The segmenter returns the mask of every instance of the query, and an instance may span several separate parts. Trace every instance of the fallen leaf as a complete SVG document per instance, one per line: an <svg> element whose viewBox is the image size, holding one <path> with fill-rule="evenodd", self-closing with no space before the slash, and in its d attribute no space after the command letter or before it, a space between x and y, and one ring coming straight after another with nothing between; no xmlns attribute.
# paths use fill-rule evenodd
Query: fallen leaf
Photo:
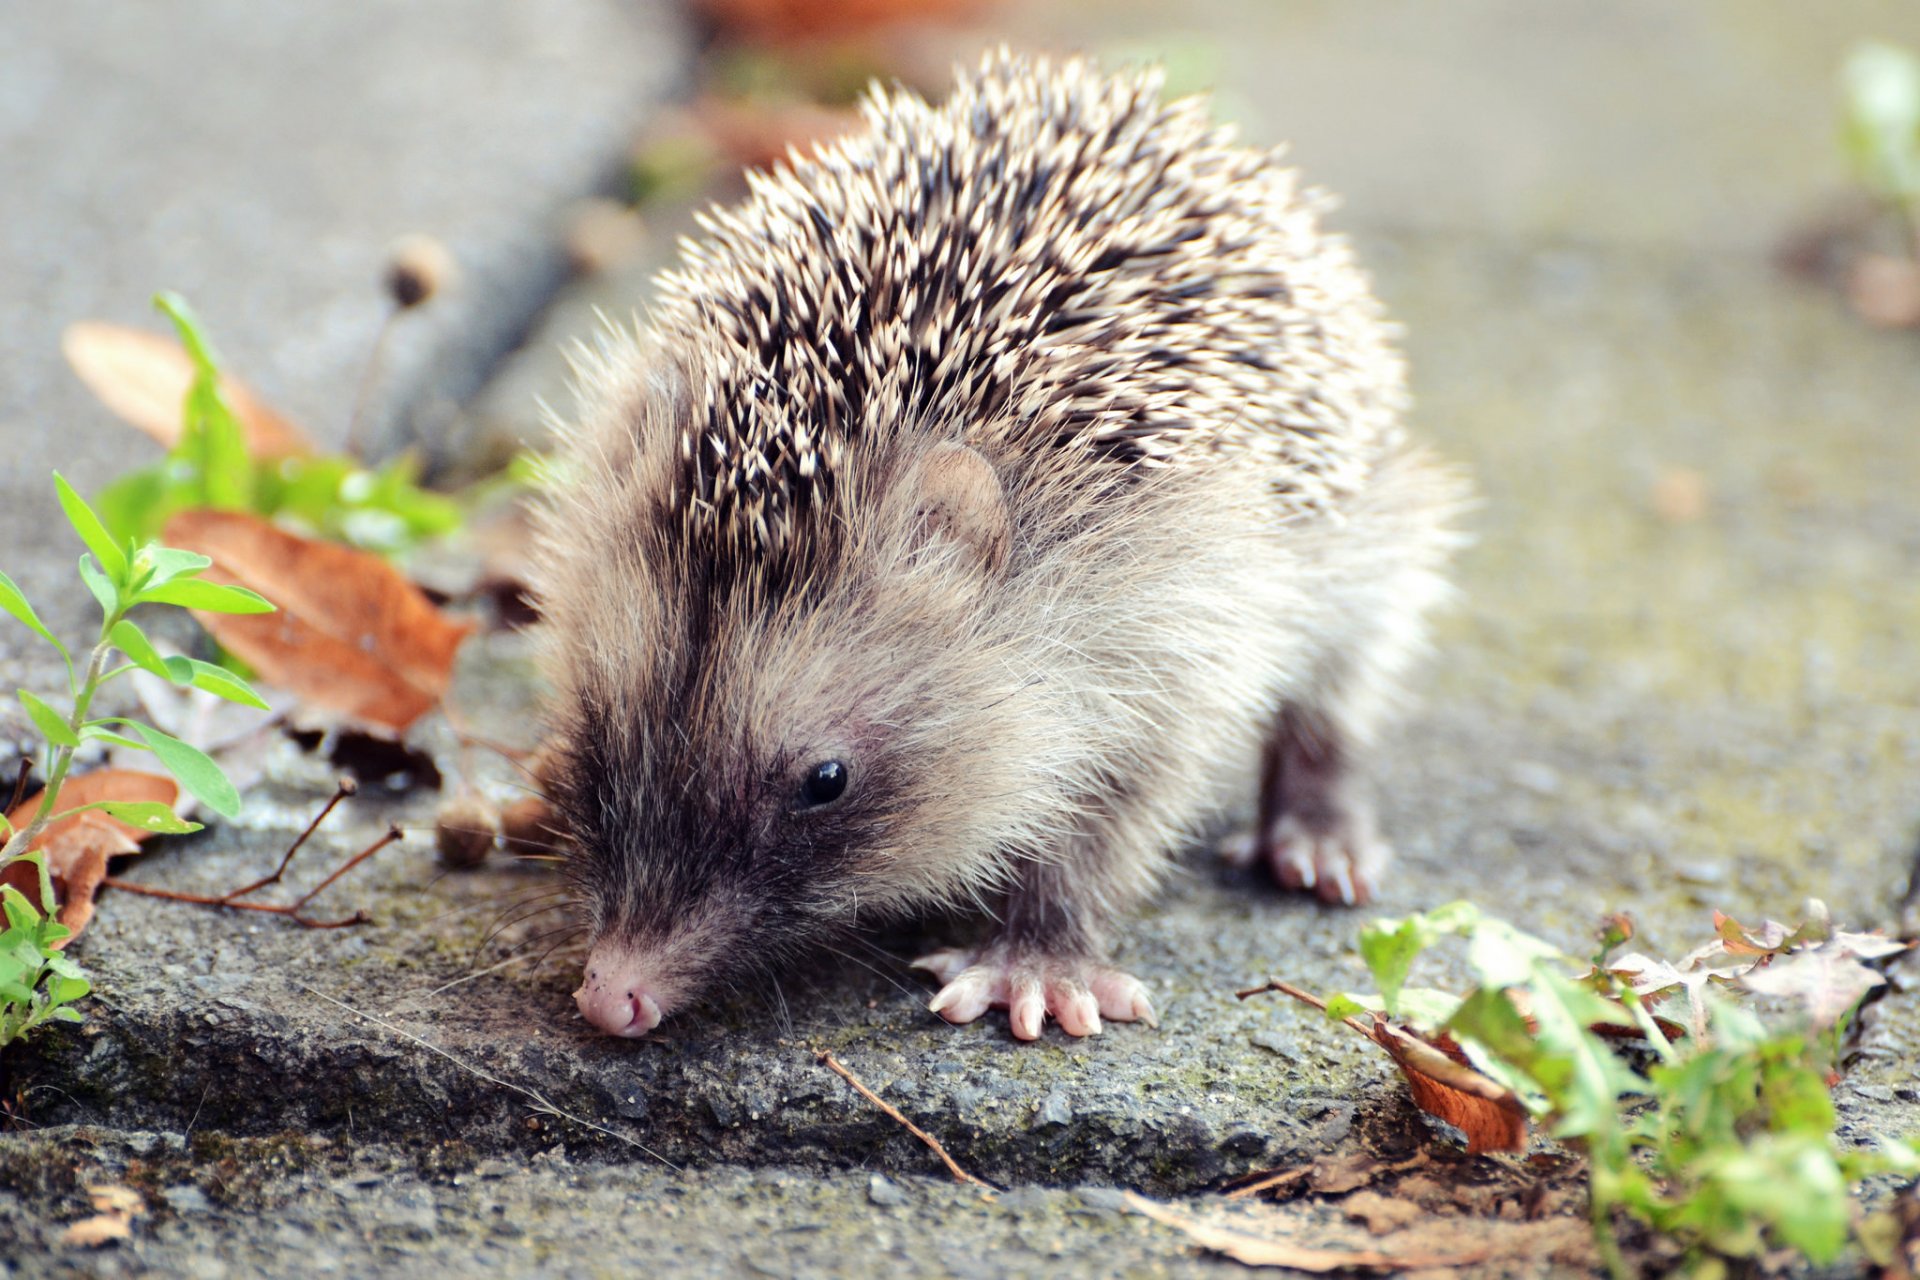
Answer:
<svg viewBox="0 0 1920 1280"><path fill-rule="evenodd" d="M131 1188L121 1184L98 1184L88 1186L87 1191L95 1209L100 1213L117 1215L126 1218L142 1215L146 1212L146 1205L142 1196Z"/></svg>
<svg viewBox="0 0 1920 1280"><path fill-rule="evenodd" d="M182 430L183 404L195 377L194 364L185 350L173 337L93 320L71 324L62 336L62 350L77 375L111 411L170 450L178 443ZM221 375L220 392L241 425L249 454L258 459L312 455L316 450L304 431L268 407L251 389L231 375Z"/></svg>
<svg viewBox="0 0 1920 1280"><path fill-rule="evenodd" d="M1832 936L1833 942L1863 960L1881 959L1911 949L1915 944L1878 933L1864 933L1836 930Z"/></svg>
<svg viewBox="0 0 1920 1280"><path fill-rule="evenodd" d="M96 1247L130 1237L132 1218L147 1213L145 1200L134 1189L118 1184L88 1186L88 1194L97 1213L93 1216L70 1224L62 1234L63 1244L83 1247Z"/></svg>
<svg viewBox="0 0 1920 1280"><path fill-rule="evenodd" d="M1651 499L1654 512L1663 522L1670 524L1684 524L1698 521L1706 512L1709 499L1708 485L1703 474L1693 468L1673 467L1663 472L1656 480L1652 488Z"/></svg>
<svg viewBox="0 0 1920 1280"><path fill-rule="evenodd" d="M1756 993L1798 1001L1818 1030L1833 1026L1870 991L1886 982L1885 976L1862 963L1847 947L1834 941L1794 953L1746 973L1741 979L1741 984Z"/></svg>
<svg viewBox="0 0 1920 1280"><path fill-rule="evenodd" d="M33 847L43 852L59 906L58 919L72 931L68 938L54 944L57 950L70 944L93 918L93 897L106 874L110 858L138 852L140 843L153 833L93 810L51 822L36 839ZM169 777L133 770L109 768L70 778L61 787L57 805L63 810L104 801L159 803L179 808L180 787ZM29 865L15 863L0 873L0 883L10 884L38 905L37 875ZM41 801L39 792L18 804L6 817L18 828L30 822Z"/></svg>
<svg viewBox="0 0 1920 1280"><path fill-rule="evenodd" d="M714 28L734 40L781 44L797 40L844 37L911 20L916 21L957 20L981 8L980 0L698 0L697 8Z"/></svg>
<svg viewBox="0 0 1920 1280"><path fill-rule="evenodd" d="M1467 1136L1470 1155L1493 1151L1525 1151L1528 1133L1528 1113L1518 1095L1469 1065L1459 1046L1446 1036L1427 1038L1376 1013L1371 1027L1362 1029L1392 1056L1406 1078L1413 1101L1424 1111L1454 1126Z"/></svg>
<svg viewBox="0 0 1920 1280"><path fill-rule="evenodd" d="M714 147L732 163L742 168L765 169L787 158L790 149L809 155L821 144L859 128L864 120L856 110L801 102L767 104L707 96L694 103L693 116Z"/></svg>
<svg viewBox="0 0 1920 1280"><path fill-rule="evenodd" d="M1759 956L1775 954L1792 940L1794 932L1775 920L1764 921L1758 930L1749 930L1734 919L1716 910L1714 914L1715 931L1727 954L1734 956Z"/></svg>
<svg viewBox="0 0 1920 1280"><path fill-rule="evenodd" d="M1846 294L1851 308L1867 323L1879 328L1908 328L1920 325L1920 265L1908 258L1867 252L1855 260L1846 275Z"/></svg>
<svg viewBox="0 0 1920 1280"><path fill-rule="evenodd" d="M421 591L378 556L343 546L299 537L252 515L230 511L198 510L175 514L164 530L166 544L206 554L216 562L206 580L245 585L279 606L272 615L194 614L222 644L257 670L262 680L290 691L307 704L398 735L439 701L449 685L455 653L472 628L441 613Z"/></svg>
<svg viewBox="0 0 1920 1280"><path fill-rule="evenodd" d="M94 1248L131 1237L130 1223L126 1218L115 1215L100 1214L70 1224L61 1235L61 1243L72 1246Z"/></svg>
<svg viewBox="0 0 1920 1280"><path fill-rule="evenodd" d="M1390 1196L1370 1190L1359 1190L1340 1202L1340 1210L1350 1218L1365 1225L1373 1235L1382 1235L1412 1225L1426 1212L1420 1205L1398 1195Z"/></svg>
<svg viewBox="0 0 1920 1280"><path fill-rule="evenodd" d="M1132 1210L1184 1233L1202 1247L1223 1254L1245 1265L1283 1267L1319 1273L1351 1269L1395 1271L1415 1267L1453 1267L1480 1264L1494 1255L1491 1248L1448 1254L1315 1247L1277 1236L1257 1235L1218 1222L1187 1215L1129 1191L1124 1200Z"/></svg>

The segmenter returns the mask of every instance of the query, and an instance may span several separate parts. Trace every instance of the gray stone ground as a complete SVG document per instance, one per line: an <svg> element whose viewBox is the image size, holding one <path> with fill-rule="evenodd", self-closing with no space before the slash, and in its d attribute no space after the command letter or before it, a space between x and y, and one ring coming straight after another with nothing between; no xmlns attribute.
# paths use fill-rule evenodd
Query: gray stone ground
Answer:
<svg viewBox="0 0 1920 1280"><path fill-rule="evenodd" d="M1919 817L1920 498L1920 370L1911 336L1868 332L1824 293L1776 274L1768 250L1836 188L1831 73L1850 40L1873 33L1920 40L1912 11L1877 5L1278 4L1216 0L1182 6L1065 2L1005 12L992 30L1021 42L1168 52L1261 142L1289 137L1308 172L1348 195L1343 215L1408 333L1423 431L1473 468L1485 500L1420 709L1383 761L1387 823L1403 855L1383 913L1470 897L1571 946L1603 909L1635 912L1650 947L1680 952L1705 934L1710 913L1789 915L1812 894L1858 925L1894 924ZM569 955L506 951L488 935L553 887L536 868L442 877L422 836L333 890L336 906L374 911L374 929L317 935L112 895L78 951L99 986L86 1027L37 1041L12 1081L38 1130L0 1138L0 1260L22 1274L611 1273L655 1263L720 1274L1160 1274L1222 1269L1164 1229L1114 1211L1113 1186L1191 1198L1226 1175L1358 1144L1407 1148L1424 1133L1379 1057L1291 1009L1230 994L1273 971L1318 990L1358 984L1353 918L1282 898L1204 858L1138 924L1122 958L1154 986L1163 1026L1018 1047L998 1023L951 1030L929 1017L901 935L638 1044L587 1037L571 1014ZM44 474L55 463L94 483L121 465L122 434L69 383L55 351L59 326L90 314L130 320L155 286L188 290L252 380L312 422L341 421L384 237L415 228L485 245L525 317L539 301L546 213L593 184L640 104L678 75L670 21L586 0L552 10L395 8L393 47L347 25L305 29L295 78L262 20L208 9L193 81L220 109L218 129L166 128L165 41L70 7L0 36L0 130L22 215L0 219L9 339L0 351L0 434L23 464L0 474L4 567L42 597L59 579ZM224 888L274 856L329 784L326 766L283 744L241 820L154 850L128 874L178 887ZM1841 1099L1851 1136L1920 1131L1911 993L1879 1004ZM52 1243L90 1180L127 1178L154 1204L130 1248L82 1258ZM503 635L472 646L457 701L494 733L524 733L526 641ZM926 1152L814 1062L828 1048L985 1177L1018 1190L993 1202L945 1183ZM498 344L500 317L474 299L444 313L457 372L421 355L416 385L460 395ZM310 851L315 868L393 822L424 827L435 799L368 795ZM1677 467L1700 473L1706 502L1697 520L1662 519L1654 492ZM438 86L393 103L323 88L390 70ZM312 199L296 157L320 146L353 176L331 203ZM46 121L88 111L91 127L63 148ZM553 913L505 927L512 943L560 923ZM310 137L277 126L265 102L283 102Z"/></svg>

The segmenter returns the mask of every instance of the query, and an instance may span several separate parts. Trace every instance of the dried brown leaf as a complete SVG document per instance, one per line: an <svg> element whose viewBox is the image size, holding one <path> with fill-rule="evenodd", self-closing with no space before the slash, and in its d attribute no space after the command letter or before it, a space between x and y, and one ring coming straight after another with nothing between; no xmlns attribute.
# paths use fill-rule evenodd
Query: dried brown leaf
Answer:
<svg viewBox="0 0 1920 1280"><path fill-rule="evenodd" d="M449 684L455 655L472 626L448 618L389 564L372 554L291 534L258 517L238 512L199 510L179 513L165 526L165 542L212 557L216 566L205 575L209 580L244 585L271 600L280 612L260 615L195 614L221 643L255 668L263 680L292 692L308 704L398 734L440 701Z"/></svg>
<svg viewBox="0 0 1920 1280"><path fill-rule="evenodd" d="M112 1214L100 1214L72 1223L62 1232L61 1243L71 1246L95 1248L131 1237L131 1228L128 1218Z"/></svg>
<svg viewBox="0 0 1920 1280"><path fill-rule="evenodd" d="M122 1184L97 1184L86 1187L94 1208L100 1213L117 1215L127 1219L146 1213L146 1205L142 1196L135 1190Z"/></svg>
<svg viewBox="0 0 1920 1280"><path fill-rule="evenodd" d="M1457 1044L1445 1036L1429 1039L1378 1014L1367 1034L1390 1053L1406 1078L1412 1098L1421 1109L1459 1129L1467 1137L1470 1154L1492 1151L1525 1151L1528 1134L1528 1112L1516 1093L1471 1067Z"/></svg>
<svg viewBox="0 0 1920 1280"><path fill-rule="evenodd" d="M103 322L83 321L70 325L62 336L62 349L75 373L111 411L170 450L180 439L184 401L196 374L188 353L172 337ZM249 387L230 375L221 375L220 391L242 428L250 455L264 459L311 455L316 450L304 431L271 409Z"/></svg>
<svg viewBox="0 0 1920 1280"><path fill-rule="evenodd" d="M800 40L841 38L908 21L954 21L980 9L982 0L699 0L696 7L714 28L733 40L777 44Z"/></svg>
<svg viewBox="0 0 1920 1280"><path fill-rule="evenodd" d="M767 168L787 158L790 149L809 155L821 144L861 127L862 118L856 110L805 103L764 104L708 96L694 103L693 116L714 147L732 163L744 168Z"/></svg>
<svg viewBox="0 0 1920 1280"><path fill-rule="evenodd" d="M1777 921L1765 920L1758 930L1749 930L1734 919L1716 910L1714 914L1715 931L1727 954L1734 956L1762 956L1777 953L1793 939L1794 932Z"/></svg>
<svg viewBox="0 0 1920 1280"><path fill-rule="evenodd" d="M1482 1263L1495 1255L1489 1246L1445 1254L1418 1250L1394 1251L1318 1247L1275 1235L1254 1234L1220 1222L1188 1215L1129 1191L1124 1200L1136 1212L1181 1231L1201 1247L1218 1252L1246 1265L1281 1267L1317 1273L1354 1269L1393 1271L1417 1267L1455 1267ZM1270 1226L1280 1226L1284 1221L1276 1217L1266 1220Z"/></svg>

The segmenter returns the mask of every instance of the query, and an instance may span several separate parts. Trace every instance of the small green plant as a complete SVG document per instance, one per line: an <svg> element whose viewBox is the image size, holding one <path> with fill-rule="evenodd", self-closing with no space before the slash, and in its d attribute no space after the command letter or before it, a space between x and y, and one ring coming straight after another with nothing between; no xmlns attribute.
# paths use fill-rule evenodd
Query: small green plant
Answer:
<svg viewBox="0 0 1920 1280"><path fill-rule="evenodd" d="M12 885L0 886L0 910L4 911L5 930L0 930L0 1050L47 1021L81 1022L81 1014L70 1006L90 992L90 984L80 970L55 947L72 932L55 918L56 905L52 884L43 859L38 853L26 855L19 861L32 866L37 875L39 906Z"/></svg>
<svg viewBox="0 0 1920 1280"><path fill-rule="evenodd" d="M234 702L266 708L246 682L225 668L183 656L162 656L129 614L141 605L171 605L213 612L264 613L274 606L251 591L202 579L212 560L185 550L115 540L85 501L56 473L55 488L67 519L88 549L78 562L79 575L101 609L102 623L84 666L76 667L68 647L46 626L12 579L0 572L0 607L57 649L67 669L66 707L24 689L17 692L22 708L45 740L44 787L32 816L18 826L0 812L0 870L27 856L49 824L92 809L151 833L183 833L201 829L162 803L102 800L62 809L59 798L78 749L89 742L149 752L199 801L225 817L238 813L239 795L218 765L198 749L136 719L92 713L101 688L133 669L145 669L177 685L198 688ZM4 890L8 930L0 954L0 1046L50 1018L78 1018L68 1006L86 992L85 981L69 961L52 953L51 944L68 933L52 916L52 889L44 862L39 866L44 913L15 888ZM127 660L114 666L115 653Z"/></svg>
<svg viewBox="0 0 1920 1280"><path fill-rule="evenodd" d="M1851 53L1842 71L1843 148L1861 183L1900 214L1910 237L1912 252L1920 253L1920 56L1903 47L1876 41L1861 44Z"/></svg>
<svg viewBox="0 0 1920 1280"><path fill-rule="evenodd" d="M1639 956L1612 957L1631 931L1615 921L1590 963L1577 963L1558 949L1463 902L1426 912L1364 928L1359 948L1380 990L1376 996L1336 995L1323 1005L1330 1018L1405 1028L1449 1057L1460 1056L1560 1139L1578 1141L1590 1161L1590 1206L1597 1246L1614 1275L1631 1275L1614 1234L1615 1215L1628 1214L1679 1243L1694 1274L1719 1274L1727 1261L1786 1246L1821 1264L1883 1232L1862 1229L1851 1193L1862 1179L1881 1172L1920 1173L1920 1156L1901 1143L1869 1151L1836 1144L1836 1113L1829 1094L1844 1026L1860 999L1880 978L1859 961L1904 948L1884 937L1833 930L1822 909L1796 931L1771 924L1755 935L1721 916L1715 941L1675 966ZM1448 936L1463 939L1476 985L1463 996L1405 984L1418 955ZM1729 997L1741 989L1762 991L1797 1001L1801 1014L1773 1026ZM1655 1017L1658 998L1681 994L1691 1013L1688 1026Z"/></svg>
<svg viewBox="0 0 1920 1280"><path fill-rule="evenodd" d="M159 536L168 518L183 509L208 508L246 511L300 528L311 534L390 555L457 528L464 517L460 503L418 485L419 460L407 453L377 468L365 468L351 456L318 454L255 459L249 452L246 432L220 388L219 362L201 324L183 298L162 292L154 303L172 322L196 372L183 407L182 431L176 444L162 461L119 476L95 496L103 524L119 539L141 541Z"/></svg>
<svg viewBox="0 0 1920 1280"><path fill-rule="evenodd" d="M161 803L101 801L63 811L58 808L59 792L80 746L89 741L152 753L186 790L217 813L231 817L238 812L239 796L218 765L198 749L142 722L118 716L91 717L92 704L102 687L134 669L145 669L179 686L198 688L228 700L265 709L266 703L233 671L192 658L161 655L128 613L145 604L173 605L210 612L247 614L273 612L273 604L248 589L205 581L201 576L213 563L206 555L157 545L115 541L94 511L57 472L53 481L66 518L89 550L79 558L78 574L101 608L102 623L84 666L76 668L69 650L45 625L12 579L0 572L0 607L55 647L67 666L69 705L65 711L27 689L17 693L26 714L46 740L45 787L33 818L17 829L1 814L0 829L8 836L0 854L0 867L32 848L37 835L51 822L92 808L156 834L199 830ZM115 652L128 661L110 667Z"/></svg>

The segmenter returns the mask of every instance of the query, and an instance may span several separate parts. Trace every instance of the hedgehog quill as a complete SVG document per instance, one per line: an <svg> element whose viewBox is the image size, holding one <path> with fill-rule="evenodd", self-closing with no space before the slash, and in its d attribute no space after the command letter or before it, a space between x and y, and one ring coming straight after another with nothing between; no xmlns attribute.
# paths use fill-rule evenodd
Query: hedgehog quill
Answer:
<svg viewBox="0 0 1920 1280"><path fill-rule="evenodd" d="M1071 1036L1154 1016L1146 985L1109 963L1119 922L1150 895L1179 850L1251 795L1259 818L1237 852L1332 904L1365 901L1386 864L1361 775L1443 583L1463 483L1406 436L1404 370L1389 326L1346 242L1319 225L1324 201L1270 154L1237 145L1196 100L1162 102L1157 76L997 52L937 107L897 89L870 98L867 131L756 177L741 207L710 213L641 333L609 339L584 372L581 420L541 531L555 806L575 844L567 865L592 939L578 1005L611 1035L639 1036L716 989L780 967L839 930L932 907L976 904L992 923L979 946L922 959L943 984L930 1008L956 1024L1005 1007L1014 1036L1032 1041L1050 1018Z"/></svg>

